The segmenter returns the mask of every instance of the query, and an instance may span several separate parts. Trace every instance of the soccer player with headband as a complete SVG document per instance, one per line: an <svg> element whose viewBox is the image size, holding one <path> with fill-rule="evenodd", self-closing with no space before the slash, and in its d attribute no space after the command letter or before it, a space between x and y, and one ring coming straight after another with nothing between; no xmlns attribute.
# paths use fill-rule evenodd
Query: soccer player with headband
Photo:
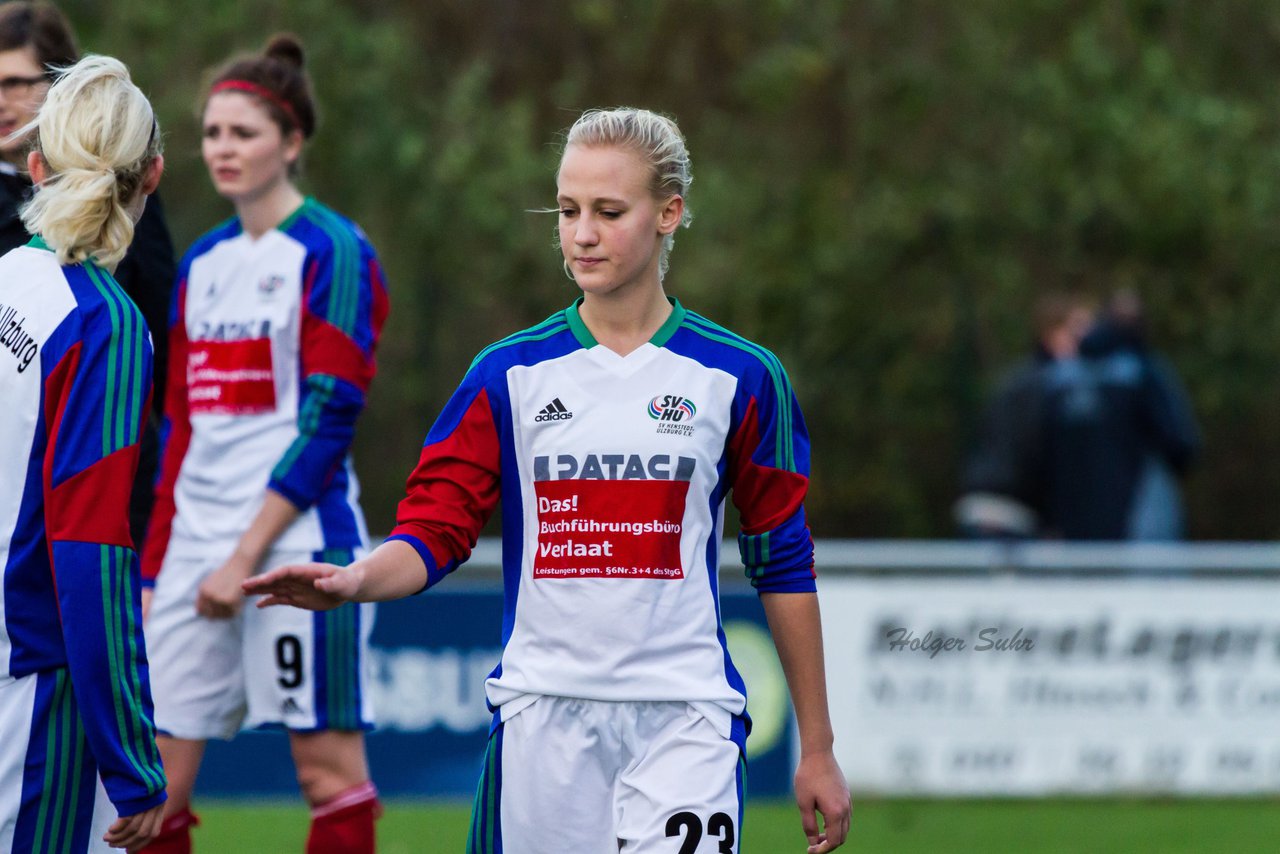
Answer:
<svg viewBox="0 0 1280 854"><path fill-rule="evenodd" d="M143 578L155 586L146 614L161 750L171 783L163 834L147 851L174 854L191 850L191 796L208 738L230 738L242 727L286 728L301 790L313 813L307 852L372 852L379 805L367 764L363 732L373 726L366 661L373 606L354 604L320 615L294 608L265 612L242 608L241 582L255 572L301 561L349 562L366 549L367 535L349 450L375 369L374 352L388 308L386 287L374 249L357 225L299 190L295 178L305 142L315 131L316 115L301 44L292 36L275 36L261 54L234 58L216 71L203 102L203 156L214 188L234 206L234 216L195 241L180 263L169 329L171 366L165 410L166 435L155 509L143 556Z"/></svg>

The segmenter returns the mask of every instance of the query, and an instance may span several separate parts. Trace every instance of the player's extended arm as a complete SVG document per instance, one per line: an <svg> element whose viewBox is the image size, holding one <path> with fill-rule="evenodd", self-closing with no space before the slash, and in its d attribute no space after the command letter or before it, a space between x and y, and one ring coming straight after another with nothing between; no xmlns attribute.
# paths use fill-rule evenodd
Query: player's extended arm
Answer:
<svg viewBox="0 0 1280 854"><path fill-rule="evenodd" d="M405 597L421 591L427 584L427 569L416 549L404 541L392 540L384 543L367 556L345 567L319 563L285 566L245 580L242 585L245 594L265 596L257 606L290 605L311 610L328 610L348 601L384 601Z"/></svg>
<svg viewBox="0 0 1280 854"><path fill-rule="evenodd" d="M851 806L847 784L833 754L833 733L828 709L819 607L816 593L762 593L760 597L787 681L798 724L801 754L794 785L810 854L822 854L836 849L844 842L849 830ZM816 812L821 814L824 825L820 832Z"/></svg>

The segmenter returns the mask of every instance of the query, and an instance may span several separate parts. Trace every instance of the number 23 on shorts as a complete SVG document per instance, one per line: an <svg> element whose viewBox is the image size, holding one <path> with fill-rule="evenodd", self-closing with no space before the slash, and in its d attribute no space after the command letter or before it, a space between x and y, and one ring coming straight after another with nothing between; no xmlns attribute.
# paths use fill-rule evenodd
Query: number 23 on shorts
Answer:
<svg viewBox="0 0 1280 854"><path fill-rule="evenodd" d="M703 836L703 825L698 815L689 811L682 811L671 816L666 823L666 837L673 837L683 835L683 843L677 854L695 854ZM706 833L720 840L717 854L734 854L735 833L733 819L723 812L717 812L710 817L706 823Z"/></svg>

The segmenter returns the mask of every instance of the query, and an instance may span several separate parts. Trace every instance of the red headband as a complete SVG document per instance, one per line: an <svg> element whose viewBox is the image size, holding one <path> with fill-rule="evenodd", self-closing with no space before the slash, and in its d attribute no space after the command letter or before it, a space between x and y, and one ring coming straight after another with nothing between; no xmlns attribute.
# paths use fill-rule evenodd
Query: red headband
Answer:
<svg viewBox="0 0 1280 854"><path fill-rule="evenodd" d="M250 81L238 79L229 79L216 84L212 87L210 95L225 91L240 91L253 94L279 107L287 116L297 129L301 130L302 126L292 105L274 92L264 86Z"/></svg>

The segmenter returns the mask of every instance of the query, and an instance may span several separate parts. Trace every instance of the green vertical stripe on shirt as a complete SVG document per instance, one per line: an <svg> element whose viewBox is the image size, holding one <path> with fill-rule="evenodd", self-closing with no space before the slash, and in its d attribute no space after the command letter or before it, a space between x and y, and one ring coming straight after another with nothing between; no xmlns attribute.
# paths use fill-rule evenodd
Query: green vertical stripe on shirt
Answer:
<svg viewBox="0 0 1280 854"><path fill-rule="evenodd" d="M272 471L272 478L279 480L284 479L308 445L311 437L317 432L322 412L331 399L336 386L336 380L333 376L316 374L306 378L311 391L299 414L299 435L290 446L285 455Z"/></svg>
<svg viewBox="0 0 1280 854"><path fill-rule="evenodd" d="M687 314L689 328L705 337L750 353L758 358L772 377L775 393L777 397L778 419L776 438L775 459L779 468L792 472L796 471L792 433L792 422L793 416L791 404L792 394L788 378L776 356L767 350L691 312Z"/></svg>
<svg viewBox="0 0 1280 854"><path fill-rule="evenodd" d="M157 791L165 786L166 780L161 769L161 762L155 742L154 724L144 713L142 705L143 689L140 670L139 632L132 603L137 595L133 588L134 568L137 558L133 550L116 546L117 551L119 576L122 580L120 594L116 599L117 613L123 615L122 632L127 641L127 666L131 687L131 709L138 726L133 736L137 752L143 763L146 781Z"/></svg>
<svg viewBox="0 0 1280 854"><path fill-rule="evenodd" d="M570 328L565 319L565 311L560 311L535 326L509 336L484 348L475 358L472 362L470 368L474 368L477 364L493 352L514 345L527 342L544 340Z"/></svg>
<svg viewBox="0 0 1280 854"><path fill-rule="evenodd" d="M336 214L313 200L309 200L304 213L310 222L317 226L331 241L333 255L327 320L350 336L354 335L360 296L359 281L360 246L356 236L347 225L338 218Z"/></svg>
<svg viewBox="0 0 1280 854"><path fill-rule="evenodd" d="M140 779L157 790L165 785L163 775L142 758L148 750L141 744L145 740L142 732L131 732L130 720L141 720L143 716L139 695L126 697L122 688L127 676L126 671L136 669L134 661L129 660L126 652L121 601L124 584L119 578L126 573L125 554L132 554L132 550L117 546L101 545L101 580L103 592L104 617L111 684L117 727L124 753Z"/></svg>
<svg viewBox="0 0 1280 854"><path fill-rule="evenodd" d="M114 279L89 261L83 267L107 306L112 325L108 358L108 379L104 420L103 456L136 442L144 392L142 372L143 325L135 309Z"/></svg>
<svg viewBox="0 0 1280 854"><path fill-rule="evenodd" d="M117 397L118 367L117 361L119 328L119 319L114 303L103 293L104 300L108 308L111 326L108 350L107 377L105 400L103 412L102 456L106 458L114 449L113 427L115 410L118 405ZM101 293L103 289L97 279L90 273L90 278Z"/></svg>

